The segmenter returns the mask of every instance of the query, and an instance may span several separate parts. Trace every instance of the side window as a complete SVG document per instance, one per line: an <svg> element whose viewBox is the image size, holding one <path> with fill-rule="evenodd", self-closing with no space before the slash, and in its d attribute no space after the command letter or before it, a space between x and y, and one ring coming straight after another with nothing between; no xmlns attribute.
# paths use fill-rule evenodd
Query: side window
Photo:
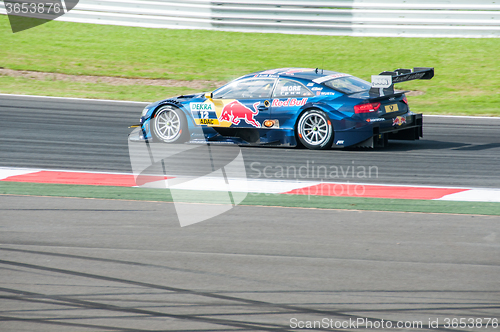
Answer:
<svg viewBox="0 0 500 332"><path fill-rule="evenodd" d="M277 98L296 97L309 97L314 95L309 89L299 82L293 80L285 79L280 79L274 91L273 97Z"/></svg>
<svg viewBox="0 0 500 332"><path fill-rule="evenodd" d="M250 78L236 81L219 89L214 92L213 98L220 99L251 99L270 98L275 81L275 79L263 78Z"/></svg>
<svg viewBox="0 0 500 332"><path fill-rule="evenodd" d="M351 76L342 77L330 80L324 83L325 86L329 87L347 94L355 93L368 90L371 88L371 84L361 79Z"/></svg>

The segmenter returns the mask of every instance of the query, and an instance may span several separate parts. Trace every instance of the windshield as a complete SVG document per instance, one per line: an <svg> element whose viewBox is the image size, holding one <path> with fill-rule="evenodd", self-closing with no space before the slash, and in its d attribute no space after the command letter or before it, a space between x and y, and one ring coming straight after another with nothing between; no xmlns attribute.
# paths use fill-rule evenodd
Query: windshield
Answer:
<svg viewBox="0 0 500 332"><path fill-rule="evenodd" d="M345 76L347 77L342 77L330 80L322 84L326 86L347 94L350 94L369 90L371 88L371 84L368 82L353 76Z"/></svg>
<svg viewBox="0 0 500 332"><path fill-rule="evenodd" d="M276 79L272 78L252 78L248 79L238 80L220 88L213 93L213 98L220 99L245 99L266 98L270 98L273 87Z"/></svg>

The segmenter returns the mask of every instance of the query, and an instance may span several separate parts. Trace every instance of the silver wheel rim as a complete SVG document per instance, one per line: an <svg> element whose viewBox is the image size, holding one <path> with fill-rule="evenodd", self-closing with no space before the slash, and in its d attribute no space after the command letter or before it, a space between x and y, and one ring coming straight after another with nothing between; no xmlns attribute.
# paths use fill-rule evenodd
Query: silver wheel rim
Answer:
<svg viewBox="0 0 500 332"><path fill-rule="evenodd" d="M299 126L299 133L304 141L309 144L314 146L321 145L329 139L330 135L330 127L326 118L322 115L318 113L310 113L305 115L300 119Z"/></svg>
<svg viewBox="0 0 500 332"><path fill-rule="evenodd" d="M176 138L180 135L181 131L181 123L179 115L171 109L167 109L158 113L155 120L155 131L158 137L167 142L176 140Z"/></svg>

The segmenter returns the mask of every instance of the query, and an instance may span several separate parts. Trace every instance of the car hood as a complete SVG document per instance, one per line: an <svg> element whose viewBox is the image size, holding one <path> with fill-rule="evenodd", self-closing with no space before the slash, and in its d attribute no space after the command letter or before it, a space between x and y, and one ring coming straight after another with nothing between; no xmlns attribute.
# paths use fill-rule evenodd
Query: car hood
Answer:
<svg viewBox="0 0 500 332"><path fill-rule="evenodd" d="M205 92L203 93L192 94L186 95L182 95L165 99L161 101L162 103L165 102L172 101L183 102L188 101L193 99L204 98L204 97L206 93Z"/></svg>

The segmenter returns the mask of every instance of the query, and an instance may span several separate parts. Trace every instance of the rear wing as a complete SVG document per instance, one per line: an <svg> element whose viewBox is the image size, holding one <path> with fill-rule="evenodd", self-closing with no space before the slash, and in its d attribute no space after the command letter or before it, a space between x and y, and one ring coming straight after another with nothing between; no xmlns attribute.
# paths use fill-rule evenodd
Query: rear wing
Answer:
<svg viewBox="0 0 500 332"><path fill-rule="evenodd" d="M370 90L370 95L377 96L382 96L394 94L394 84L418 79L431 80L434 76L434 68L424 67L416 67L413 69L397 69L393 71L385 71L377 75L372 75L372 86Z"/></svg>

